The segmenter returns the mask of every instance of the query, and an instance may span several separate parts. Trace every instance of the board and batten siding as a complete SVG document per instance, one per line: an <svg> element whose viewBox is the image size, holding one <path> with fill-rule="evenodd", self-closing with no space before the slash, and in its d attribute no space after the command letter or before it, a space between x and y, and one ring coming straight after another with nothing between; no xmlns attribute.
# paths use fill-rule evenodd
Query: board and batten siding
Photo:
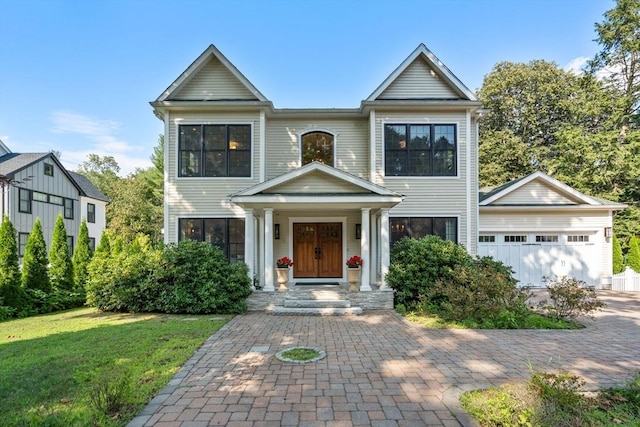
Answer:
<svg viewBox="0 0 640 427"><path fill-rule="evenodd" d="M256 96L250 91L216 58L212 57L210 61L204 65L192 79L172 97L172 99L181 100L256 100Z"/></svg>
<svg viewBox="0 0 640 427"><path fill-rule="evenodd" d="M377 99L457 99L461 97L429 66L425 60L418 58L405 69L381 94Z"/></svg>
<svg viewBox="0 0 640 427"><path fill-rule="evenodd" d="M368 179L369 165L369 154L368 143L369 139L368 118L324 119L313 120L305 119L291 119L269 118L266 124L266 175L268 180L295 169L301 166L300 145L301 134L313 131L321 131L334 134L335 154L335 167L362 178Z"/></svg>
<svg viewBox="0 0 640 427"><path fill-rule="evenodd" d="M467 143L471 144L471 153L474 153L475 142L475 127L472 122L469 131L471 141L467 141L467 125L465 112L440 113L442 112L404 113L376 111L375 159L376 171L376 183L405 196L403 202L390 210L390 217L407 216L436 216L458 217L458 242L466 246L468 241L471 246L467 248L472 254L477 250L475 241L477 218L477 165L475 157L471 157L471 170L467 170ZM447 177L432 177L384 176L384 124L455 124L457 133L457 176ZM470 176L471 191L467 189L467 176L468 172ZM474 237L468 240L468 233Z"/></svg>
<svg viewBox="0 0 640 427"><path fill-rule="evenodd" d="M52 159L43 159L17 173L14 179L24 182L16 187L9 187L10 195L10 218L18 233L31 233L36 218L40 218L43 230L43 234L47 247L47 252L50 248L53 232L58 213L64 215L64 206L32 200L32 214L19 212L19 188L40 192L73 200L73 219L64 219L67 235L73 236L74 246L75 247L81 221L80 200L80 193L76 186L58 166ZM53 176L44 175L44 167L45 163L53 166Z"/></svg>
<svg viewBox="0 0 640 427"><path fill-rule="evenodd" d="M575 205L576 201L560 194L554 189L543 183L538 181L530 182L523 186L496 200L495 204L508 205L516 205L531 204L533 200L536 204Z"/></svg>
<svg viewBox="0 0 640 427"><path fill-rule="evenodd" d="M604 228L613 226L613 219L610 211L568 209L555 212L537 212L526 210L511 212L480 212L479 234L514 234L518 233L529 234L538 232L571 235L589 234L594 236L594 241L590 242L597 246L598 262L602 263L602 271L604 275L612 275L612 246L611 239L604 238Z"/></svg>
<svg viewBox="0 0 640 427"><path fill-rule="evenodd" d="M171 114L168 128L169 134L167 148L169 150L168 177L165 187L166 208L168 209L168 224L165 224L168 242L178 241L178 218L193 217L244 217L244 210L228 201L230 195L255 184L259 183L260 154L259 147L260 124L259 111L251 112L215 113L217 114L203 113ZM182 124L250 124L252 128L252 177L242 178L212 177L178 177L178 126Z"/></svg>

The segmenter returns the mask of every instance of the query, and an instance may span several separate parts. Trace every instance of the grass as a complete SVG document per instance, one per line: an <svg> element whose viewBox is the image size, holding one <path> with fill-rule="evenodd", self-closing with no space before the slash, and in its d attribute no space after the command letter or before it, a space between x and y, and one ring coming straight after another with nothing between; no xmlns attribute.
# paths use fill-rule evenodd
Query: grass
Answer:
<svg viewBox="0 0 640 427"><path fill-rule="evenodd" d="M579 388L583 383L582 379L571 374L556 374L538 373L533 375L531 381L514 384L509 384L484 390L475 390L461 395L461 402L466 411L484 427L505 427L528 426L551 427L595 426L602 427L625 426L640 426L640 372L626 386L602 390L597 393L585 394L580 392Z"/></svg>
<svg viewBox="0 0 640 427"><path fill-rule="evenodd" d="M297 347L282 353L282 356L288 359L302 361L310 360L316 358L321 354L317 350L309 348Z"/></svg>
<svg viewBox="0 0 640 427"><path fill-rule="evenodd" d="M430 329L495 329L494 324L479 324L475 322L469 321L462 322L448 321L434 313L424 312L409 312L403 315L409 320ZM532 312L526 317L524 325L520 329L579 329L585 327L578 322L552 318L536 313Z"/></svg>
<svg viewBox="0 0 640 427"><path fill-rule="evenodd" d="M59 313L16 320L0 323L0 413L2 417L0 424L10 426L119 426L124 425L166 384L182 365L206 339L227 322L228 318L213 319L209 316L184 316L149 314L124 314L102 313L88 307Z"/></svg>

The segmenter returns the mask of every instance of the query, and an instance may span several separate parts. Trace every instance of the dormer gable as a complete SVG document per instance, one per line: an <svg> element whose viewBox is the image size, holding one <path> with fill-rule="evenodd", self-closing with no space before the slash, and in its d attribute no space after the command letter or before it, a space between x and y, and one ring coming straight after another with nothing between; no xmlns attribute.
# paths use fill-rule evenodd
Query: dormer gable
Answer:
<svg viewBox="0 0 640 427"><path fill-rule="evenodd" d="M163 93L157 98L156 102L163 101L258 101L267 102L266 97L217 49L214 45L210 45Z"/></svg>
<svg viewBox="0 0 640 427"><path fill-rule="evenodd" d="M473 101L478 101L477 96L461 82L424 44L420 44L383 82L365 101L390 100L436 100L449 99Z"/></svg>

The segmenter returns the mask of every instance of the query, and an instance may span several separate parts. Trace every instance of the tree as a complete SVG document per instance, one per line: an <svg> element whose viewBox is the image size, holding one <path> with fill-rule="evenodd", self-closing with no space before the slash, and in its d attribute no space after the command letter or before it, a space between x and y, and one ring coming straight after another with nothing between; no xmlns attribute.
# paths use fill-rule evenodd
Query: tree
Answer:
<svg viewBox="0 0 640 427"><path fill-rule="evenodd" d="M636 236L634 236L630 239L629 250L627 254L626 264L636 272L640 274L640 239Z"/></svg>
<svg viewBox="0 0 640 427"><path fill-rule="evenodd" d="M614 274L620 273L624 271L624 264L622 250L619 241L614 234L612 241L612 251L613 259L612 257L613 269Z"/></svg>
<svg viewBox="0 0 640 427"><path fill-rule="evenodd" d="M42 227L39 217L35 222L32 230L28 237L23 258L22 273L22 286L26 289L37 289L49 293L51 289L48 271L48 260L45 241L44 240Z"/></svg>
<svg viewBox="0 0 640 427"><path fill-rule="evenodd" d="M88 154L88 160L82 163L78 167L77 172L85 176L104 194L108 197L111 197L113 193L113 187L120 179L118 175L120 171L120 167L115 159L111 156L100 156L96 154Z"/></svg>
<svg viewBox="0 0 640 427"><path fill-rule="evenodd" d="M83 220L80 227L77 244L76 245L73 256L73 268L76 288L84 289L86 282L88 279L88 266L93 254L91 249L87 224L85 220Z"/></svg>
<svg viewBox="0 0 640 427"><path fill-rule="evenodd" d="M618 114L616 118L619 126L621 136L623 137L629 125L638 125L638 111L640 107L640 0L618 0L615 7L604 14L604 22L595 24L597 35L596 40L602 49L589 64L591 72L605 71L608 75L606 79L610 86L616 89L619 93Z"/></svg>
<svg viewBox="0 0 640 427"><path fill-rule="evenodd" d="M18 252L16 236L16 231L7 215L4 215L0 227L0 301L3 301L5 305L18 309L22 307L24 295L20 286L21 279L20 277Z"/></svg>
<svg viewBox="0 0 640 427"><path fill-rule="evenodd" d="M54 289L67 290L73 289L74 284L73 265L67 241L67 234L62 215L58 214L54 228L49 256L50 262L50 267L49 271L51 284Z"/></svg>

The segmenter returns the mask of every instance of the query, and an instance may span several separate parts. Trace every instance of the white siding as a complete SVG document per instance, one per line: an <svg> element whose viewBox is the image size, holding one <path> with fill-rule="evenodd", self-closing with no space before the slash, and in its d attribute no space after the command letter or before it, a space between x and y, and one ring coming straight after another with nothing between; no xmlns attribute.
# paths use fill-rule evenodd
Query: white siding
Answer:
<svg viewBox="0 0 640 427"><path fill-rule="evenodd" d="M300 119L295 120L279 119L267 119L266 132L267 170L266 168L267 180L288 172L301 166L300 151L300 135L309 131L320 130L335 134L335 167L368 180L369 164L368 138L369 138L368 122L366 118L358 119L353 118L312 120Z"/></svg>
<svg viewBox="0 0 640 427"><path fill-rule="evenodd" d="M88 197L81 197L81 219L87 219L87 204L91 203L95 205L95 223L86 222L90 238L95 238L96 249L99 243L102 233L106 227L106 202Z"/></svg>
<svg viewBox="0 0 640 427"><path fill-rule="evenodd" d="M475 157L471 157L471 170L467 169L467 132L466 117L464 112L440 113L435 112L413 113L382 112L376 110L376 132L375 145L376 183L405 196L405 200L390 211L390 217L399 216L437 216L458 217L458 230L459 242L466 245L468 232L475 238L475 227L477 215L477 191L476 183L477 177ZM384 177L384 123L398 123L455 124L457 131L457 176L451 177ZM466 186L466 173L471 173L471 180L472 190L468 192ZM468 205L471 213L471 229L468 229ZM474 153L475 140L471 140L472 148L470 152ZM475 254L475 243L468 250ZM474 139L474 132L471 128L470 136Z"/></svg>
<svg viewBox="0 0 640 427"><path fill-rule="evenodd" d="M440 77L422 58L417 58L414 62L409 65L389 86L377 99L457 99L461 97L444 81Z"/></svg>
<svg viewBox="0 0 640 427"><path fill-rule="evenodd" d="M171 98L179 100L257 100L256 96L252 93L216 58L212 57L210 61L202 67L194 77L181 89Z"/></svg>
<svg viewBox="0 0 640 427"><path fill-rule="evenodd" d="M169 203L168 222L165 232L168 241L176 241L178 218L183 217L244 216L244 211L229 202L229 195L256 184L259 182L259 111L253 112L219 113L213 114L198 113L176 114L170 115L168 142L166 149L169 150L168 179L165 196ZM252 177L246 178L202 178L178 177L177 163L178 155L178 128L179 124L252 124Z"/></svg>
<svg viewBox="0 0 640 427"><path fill-rule="evenodd" d="M558 193L557 191L541 182L537 181L532 181L513 191L501 198L496 200L493 204L510 205L551 204L561 205L572 204L576 204L576 201Z"/></svg>

